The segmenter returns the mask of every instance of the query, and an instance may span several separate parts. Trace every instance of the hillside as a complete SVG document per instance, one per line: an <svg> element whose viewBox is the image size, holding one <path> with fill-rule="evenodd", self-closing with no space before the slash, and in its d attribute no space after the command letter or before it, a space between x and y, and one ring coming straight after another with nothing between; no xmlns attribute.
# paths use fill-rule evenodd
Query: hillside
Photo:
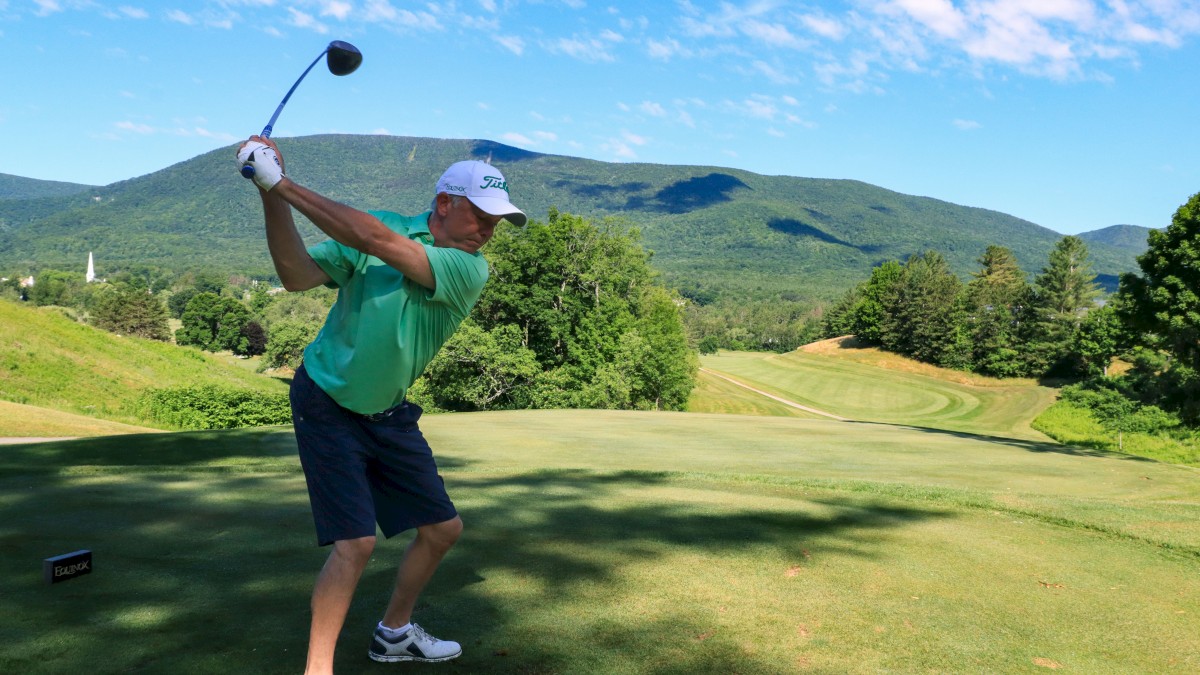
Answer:
<svg viewBox="0 0 1200 675"><path fill-rule="evenodd" d="M94 186L56 181L40 180L0 173L0 200L17 199L21 200L45 197L67 196L82 193L95 188Z"/></svg>
<svg viewBox="0 0 1200 675"><path fill-rule="evenodd" d="M719 167L613 163L534 153L487 141L377 136L325 135L280 140L291 177L311 188L360 207L416 212L427 207L436 178L450 162L466 158L488 158L504 170L513 190L513 199L535 218L543 218L550 207L595 218L616 217L624 224L640 227L655 264L675 286L727 293L739 298L779 295L829 300L868 276L872 266L933 248L943 252L956 271L965 276L977 268L976 260L988 244L999 243L1011 248L1028 273L1040 271L1059 233L1002 213L897 193L859 181L770 176ZM0 203L0 269L62 268L82 270L88 251L95 251L101 275L127 264L147 264L176 269L204 268L260 275L272 274L261 231L259 202L252 187L232 169L233 147L208 153L145 176L70 196ZM1118 273L1135 269L1134 250L1098 241L1090 247L1095 269L1105 286L1114 287ZM323 237L305 222L305 236L313 241Z"/></svg>
<svg viewBox="0 0 1200 675"><path fill-rule="evenodd" d="M286 392L286 386L280 381L257 374L246 368L213 355L167 343L119 336L77 323L53 308L35 308L0 299L0 400L52 409L130 424L144 424L129 413L127 408L145 388L213 383L269 392Z"/></svg>
<svg viewBox="0 0 1200 675"><path fill-rule="evenodd" d="M1115 225L1098 230L1078 234L1090 247L1094 245L1103 245L1130 251L1137 256L1147 249L1147 238L1151 228L1132 225Z"/></svg>

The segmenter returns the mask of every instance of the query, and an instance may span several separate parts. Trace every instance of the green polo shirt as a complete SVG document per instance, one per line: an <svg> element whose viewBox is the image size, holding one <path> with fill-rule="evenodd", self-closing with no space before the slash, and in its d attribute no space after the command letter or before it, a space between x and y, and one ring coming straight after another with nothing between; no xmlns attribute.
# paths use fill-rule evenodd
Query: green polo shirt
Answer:
<svg viewBox="0 0 1200 675"><path fill-rule="evenodd" d="M437 287L432 292L377 258L330 240L307 249L312 258L332 279L328 286L338 289L338 296L320 333L304 352L304 367L313 381L342 407L363 414L378 413L402 402L409 387L472 310L488 277L488 264L478 252L471 254L455 248L435 247L428 226L429 211L413 218L385 211L372 211L388 228L424 245Z"/></svg>

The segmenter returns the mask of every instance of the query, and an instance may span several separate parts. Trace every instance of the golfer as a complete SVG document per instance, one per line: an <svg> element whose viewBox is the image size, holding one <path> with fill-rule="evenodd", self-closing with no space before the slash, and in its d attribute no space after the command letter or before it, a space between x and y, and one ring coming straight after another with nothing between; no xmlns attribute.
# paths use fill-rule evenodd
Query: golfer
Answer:
<svg viewBox="0 0 1200 675"><path fill-rule="evenodd" d="M488 277L488 265L479 253L501 219L524 226L526 214L510 203L506 180L497 169L481 161L456 162L438 179L431 210L411 218L384 211L363 212L324 197L286 178L281 154L272 140L252 136L238 151L238 167L251 164L264 208L267 244L278 274L287 291L304 291L323 284L338 289L338 296L319 335L307 348L290 388L294 427L320 545L334 547L315 583L306 673L332 673L336 643L358 581L374 549L377 525L386 538L416 528L416 535L403 556L387 609L375 630L368 656L377 661L446 661L462 654L459 643L434 638L411 620L417 598L463 530L462 522L444 487L430 449L417 425L422 409L404 398L408 388L472 309ZM294 207L332 239L306 249L293 221Z"/></svg>

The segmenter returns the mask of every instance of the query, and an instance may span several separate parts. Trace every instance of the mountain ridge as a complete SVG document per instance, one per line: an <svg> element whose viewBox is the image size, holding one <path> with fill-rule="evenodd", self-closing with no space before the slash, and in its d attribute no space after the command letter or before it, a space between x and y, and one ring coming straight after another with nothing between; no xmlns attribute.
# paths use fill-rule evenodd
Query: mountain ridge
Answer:
<svg viewBox="0 0 1200 675"><path fill-rule="evenodd" d="M1039 272L1060 233L1001 212L899 193L856 180L763 175L719 166L614 163L533 152L486 140L352 135L321 135L278 139L290 175L300 183L354 207L415 213L427 208L437 176L451 163L463 159L490 159L506 173L516 203L538 221L552 208L620 226L638 226L655 265L673 286L741 297L798 297L827 301L868 276L873 266L936 248L964 277L977 268L976 259L993 243L1010 247L1028 274ZM261 230L261 210L253 188L236 173L231 145L140 177L64 195L0 201L0 267L79 268L90 250L109 265L155 265L176 269L200 267L269 277L272 273ZM1137 247L1105 238L1086 239L1100 280L1110 289L1121 272L1136 270ZM299 216L302 234L311 243L324 237Z"/></svg>

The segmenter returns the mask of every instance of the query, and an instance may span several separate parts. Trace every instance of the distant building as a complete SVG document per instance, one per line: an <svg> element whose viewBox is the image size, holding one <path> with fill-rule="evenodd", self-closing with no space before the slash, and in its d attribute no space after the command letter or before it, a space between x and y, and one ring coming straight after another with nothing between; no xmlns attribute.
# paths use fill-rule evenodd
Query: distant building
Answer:
<svg viewBox="0 0 1200 675"><path fill-rule="evenodd" d="M33 287L35 283L34 277L32 275L28 277L20 279L19 283L20 287L24 288Z"/></svg>
<svg viewBox="0 0 1200 675"><path fill-rule="evenodd" d="M91 283L95 281L94 261L92 252L89 252L88 262L87 267L85 278L87 283Z"/></svg>

